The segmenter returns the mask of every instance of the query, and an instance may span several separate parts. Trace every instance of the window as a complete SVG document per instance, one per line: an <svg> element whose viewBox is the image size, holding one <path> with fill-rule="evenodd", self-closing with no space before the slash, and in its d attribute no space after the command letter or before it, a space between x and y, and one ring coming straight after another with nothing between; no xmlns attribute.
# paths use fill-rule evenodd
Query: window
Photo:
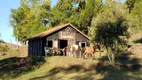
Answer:
<svg viewBox="0 0 142 80"><path fill-rule="evenodd" d="M79 44L82 48L86 47L86 42L80 42Z"/></svg>
<svg viewBox="0 0 142 80"><path fill-rule="evenodd" d="M53 46L53 41L51 40L47 40L47 45L46 46L50 48L54 47Z"/></svg>

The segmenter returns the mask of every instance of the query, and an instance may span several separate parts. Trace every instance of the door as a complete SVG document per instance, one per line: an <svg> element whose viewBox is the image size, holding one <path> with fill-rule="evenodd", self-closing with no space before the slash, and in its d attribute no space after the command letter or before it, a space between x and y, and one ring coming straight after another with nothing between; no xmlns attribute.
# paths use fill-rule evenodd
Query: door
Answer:
<svg viewBox="0 0 142 80"><path fill-rule="evenodd" d="M64 48L68 45L68 41L66 40L59 40L59 47L60 49Z"/></svg>

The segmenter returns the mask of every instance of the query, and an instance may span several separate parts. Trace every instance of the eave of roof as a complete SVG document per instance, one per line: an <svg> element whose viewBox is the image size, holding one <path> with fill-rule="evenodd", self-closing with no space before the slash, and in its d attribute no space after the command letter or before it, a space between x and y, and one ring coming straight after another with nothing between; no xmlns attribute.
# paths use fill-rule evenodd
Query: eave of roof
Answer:
<svg viewBox="0 0 142 80"><path fill-rule="evenodd" d="M37 39L42 38L51 34L51 33L55 33L54 32L63 28L69 26L69 25L81 34L89 40L90 38L84 34L79 30L71 24L69 23L61 25L60 25L49 29L34 36L28 39L29 40L33 39Z"/></svg>

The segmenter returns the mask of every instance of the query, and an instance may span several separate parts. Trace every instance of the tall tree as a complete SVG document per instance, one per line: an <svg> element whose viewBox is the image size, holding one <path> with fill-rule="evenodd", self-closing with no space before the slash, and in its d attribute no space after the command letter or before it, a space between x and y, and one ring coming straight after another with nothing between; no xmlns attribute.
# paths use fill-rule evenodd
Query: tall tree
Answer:
<svg viewBox="0 0 142 80"><path fill-rule="evenodd" d="M94 15L95 13L95 15L99 12L101 7L102 7L103 3L102 0L59 0L57 4L58 5L56 5L52 8L51 13L52 15L51 26L54 26L65 23L71 23L77 27L79 29L86 34L88 34L88 29L90 26L92 18Z"/></svg>
<svg viewBox="0 0 142 80"><path fill-rule="evenodd" d="M56 5L52 8L51 13L52 15L51 26L55 26L61 24L71 22L71 23L75 21L73 20L72 22L72 17L75 15L73 14L80 15L75 13L77 13L77 6L76 6L79 2L81 0L59 0Z"/></svg>
<svg viewBox="0 0 142 80"><path fill-rule="evenodd" d="M111 4L109 4L103 12L97 15L97 17L94 17L92 21L92 25L90 29L90 35L92 38L92 42L94 42L99 43L105 47L106 47L106 48L108 52L108 58L111 64L114 64L115 62L115 57L119 51L123 50L126 46L126 40L128 36L128 30L127 32L128 26L127 18L126 14L128 14L124 5L122 5L119 3L114 2Z"/></svg>
<svg viewBox="0 0 142 80"><path fill-rule="evenodd" d="M79 24L81 30L86 34L88 34L88 30L91 25L91 23L93 16L94 16L98 13L102 6L103 5L102 0L87 0L87 2L85 6L85 9L81 11L79 22L80 26Z"/></svg>
<svg viewBox="0 0 142 80"><path fill-rule="evenodd" d="M45 19L49 19L48 14L49 16L48 12L49 13L48 11L50 10L50 3L46 2L42 2L40 3L41 0L38 0L37 2L34 0L21 0L21 3L19 8L17 9L11 9L11 13L12 11L10 18L10 23L11 25L14 29L14 34L15 38L21 42L22 43L26 43L27 38L29 38L34 35L46 29L45 24L47 24ZM36 4L38 1L38 5Z"/></svg>
<svg viewBox="0 0 142 80"><path fill-rule="evenodd" d="M91 21L94 14L94 7L95 1L93 0L88 0L85 7L85 10L81 10L83 11L81 12L79 21L81 21L79 23L81 24L79 25L81 30L86 34L88 34L88 27L90 27Z"/></svg>
<svg viewBox="0 0 142 80"><path fill-rule="evenodd" d="M134 7L134 5L137 0L127 0L126 2L128 10L129 10L129 14L131 11Z"/></svg>
<svg viewBox="0 0 142 80"><path fill-rule="evenodd" d="M142 30L142 8L141 10L142 6L142 1L141 0L137 0L134 5L133 9L130 14L130 19L132 26L137 28L137 30Z"/></svg>

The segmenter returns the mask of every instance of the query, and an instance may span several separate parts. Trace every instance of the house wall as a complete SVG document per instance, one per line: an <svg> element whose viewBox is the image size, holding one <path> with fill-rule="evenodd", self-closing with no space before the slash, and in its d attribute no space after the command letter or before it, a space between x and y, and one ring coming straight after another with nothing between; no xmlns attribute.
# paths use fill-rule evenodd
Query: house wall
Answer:
<svg viewBox="0 0 142 80"><path fill-rule="evenodd" d="M53 47L54 47L58 48L59 46L59 40L67 40L68 41L68 45L75 44L79 45L80 42L86 42L87 44L85 45L89 46L89 44L88 39L74 29L72 27L68 26L66 27L65 27L57 31L56 31L53 33L49 35L42 38L31 40L28 41L28 46L29 44L28 49L28 56L45 56L45 52L44 48L46 47L47 40L49 40L49 39L53 41ZM66 33L65 35L61 33L63 32L69 32L74 33L70 36L72 36L72 38L68 37L63 37L61 36L66 36ZM70 30L67 29L70 28Z"/></svg>
<svg viewBox="0 0 142 80"><path fill-rule="evenodd" d="M47 41L47 40L52 39L53 41L53 47L59 48L58 47L60 43L59 42L59 40L68 40L68 45L76 44L79 45L79 42L86 42L86 46L90 46L89 45L88 39L78 32L73 28L69 26L67 27L66 27L62 29L60 29L60 30L53 33L47 36L46 37L46 43ZM67 34L68 30L66 29L70 28L70 30L69 30L71 33L71 37L74 37L72 38L68 37L70 38L62 37L65 36L69 36L67 35L68 33Z"/></svg>
<svg viewBox="0 0 142 80"><path fill-rule="evenodd" d="M34 56L42 56L43 49L42 51L43 48L42 43L42 39L37 39L35 40L29 40L28 43L28 55L29 57Z"/></svg>

